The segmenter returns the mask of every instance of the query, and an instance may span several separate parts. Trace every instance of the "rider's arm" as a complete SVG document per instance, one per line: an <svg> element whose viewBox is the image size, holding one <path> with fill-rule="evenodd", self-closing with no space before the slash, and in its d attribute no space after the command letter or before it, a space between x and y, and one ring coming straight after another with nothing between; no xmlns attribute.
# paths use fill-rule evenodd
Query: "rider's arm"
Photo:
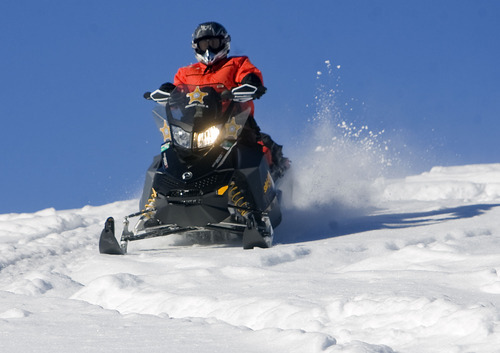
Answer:
<svg viewBox="0 0 500 353"><path fill-rule="evenodd" d="M242 56L244 57L239 57L235 58L239 64L236 72L235 79L235 83L242 84L246 83L253 84L249 82L243 82L243 80L253 78L254 81L257 77L260 81L260 85L263 85L263 77L261 71L251 63L248 57ZM250 78L247 78L248 75Z"/></svg>
<svg viewBox="0 0 500 353"><path fill-rule="evenodd" d="M180 84L186 84L187 82L185 73L186 69L184 68L180 68L175 75L173 84L176 86Z"/></svg>
<svg viewBox="0 0 500 353"><path fill-rule="evenodd" d="M250 73L244 77L241 82L241 84L248 84L258 87L263 85L261 78L254 73Z"/></svg>
<svg viewBox="0 0 500 353"><path fill-rule="evenodd" d="M247 57L241 57L241 63L238 70L236 77L236 82L239 82L241 84L249 84L253 86L257 87L257 91L254 96L255 99L259 99L266 91L266 89L263 85L263 77L261 71L253 65Z"/></svg>

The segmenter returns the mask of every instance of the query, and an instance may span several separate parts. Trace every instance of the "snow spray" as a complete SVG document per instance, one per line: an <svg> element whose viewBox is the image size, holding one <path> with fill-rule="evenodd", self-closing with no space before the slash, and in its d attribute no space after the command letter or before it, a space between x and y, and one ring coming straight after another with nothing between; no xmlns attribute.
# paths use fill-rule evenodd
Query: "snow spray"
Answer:
<svg viewBox="0 0 500 353"><path fill-rule="evenodd" d="M395 158L390 157L390 142L383 139L384 131L373 131L365 124L348 120L357 114L356 120L362 120L364 104L353 98L345 99L340 83L339 66L333 66L330 61L326 61L326 72L317 71L318 88L314 101L314 112L305 128L304 134L307 138L295 146L287 146L292 161L293 197L284 197L283 206L288 213L293 213L293 225L286 226L289 221L284 220L286 230L297 229L297 221L302 224L299 228L322 230L321 224L333 229L339 220L347 217L360 216L370 209L376 194L374 184L378 177L382 177L393 163Z"/></svg>

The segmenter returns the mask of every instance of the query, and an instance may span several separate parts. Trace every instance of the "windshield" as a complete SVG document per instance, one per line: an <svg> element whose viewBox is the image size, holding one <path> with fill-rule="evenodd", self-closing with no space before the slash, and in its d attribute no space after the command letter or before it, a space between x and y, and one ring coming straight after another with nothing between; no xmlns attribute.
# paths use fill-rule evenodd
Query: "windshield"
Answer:
<svg viewBox="0 0 500 353"><path fill-rule="evenodd" d="M220 84L214 84L210 85L179 85L172 91L166 107L166 111L168 119L171 124L178 125L186 129L188 124L194 130L203 130L208 126L218 123L222 123L226 120L224 112L227 110L228 103L222 101L220 93L226 90L225 86Z"/></svg>
<svg viewBox="0 0 500 353"><path fill-rule="evenodd" d="M201 85L197 86L179 85L171 92L166 103L158 105L153 111L153 115L158 128L162 134L164 142L161 148L168 149L172 141L175 146L188 150L195 149L200 150L211 146L218 141L226 146L232 146L242 131L252 108L245 107L245 103L235 102L230 94L223 99L226 89L223 85L217 84L214 85Z"/></svg>

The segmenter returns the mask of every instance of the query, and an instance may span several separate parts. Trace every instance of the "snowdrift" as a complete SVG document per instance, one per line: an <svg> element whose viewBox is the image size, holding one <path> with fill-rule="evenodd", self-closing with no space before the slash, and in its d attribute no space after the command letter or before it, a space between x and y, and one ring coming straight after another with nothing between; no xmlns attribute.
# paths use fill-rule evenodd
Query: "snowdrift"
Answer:
<svg viewBox="0 0 500 353"><path fill-rule="evenodd" d="M3 352L230 352L495 352L500 345L500 259L500 164L432 168L429 172L396 180L380 178L362 189L370 191L369 203L350 205L349 211L312 203L309 211L292 204L285 210L283 227L278 228L274 248L244 251L235 244L199 244L176 238L147 240L141 245L131 244L128 255L121 257L98 254L97 241L106 216L114 215L117 219L136 210L137 200L118 202L104 206L60 211L48 209L31 214L0 214L0 328Z"/></svg>

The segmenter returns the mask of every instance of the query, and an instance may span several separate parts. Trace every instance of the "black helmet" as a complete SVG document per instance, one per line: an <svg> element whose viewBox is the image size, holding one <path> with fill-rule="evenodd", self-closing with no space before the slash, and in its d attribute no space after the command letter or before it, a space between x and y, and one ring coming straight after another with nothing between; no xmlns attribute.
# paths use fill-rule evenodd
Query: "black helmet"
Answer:
<svg viewBox="0 0 500 353"><path fill-rule="evenodd" d="M192 46L195 51L195 55L198 61L208 65L210 65L226 57L230 49L230 42L231 38L224 27L220 24L216 22L208 22L198 25L192 36Z"/></svg>

